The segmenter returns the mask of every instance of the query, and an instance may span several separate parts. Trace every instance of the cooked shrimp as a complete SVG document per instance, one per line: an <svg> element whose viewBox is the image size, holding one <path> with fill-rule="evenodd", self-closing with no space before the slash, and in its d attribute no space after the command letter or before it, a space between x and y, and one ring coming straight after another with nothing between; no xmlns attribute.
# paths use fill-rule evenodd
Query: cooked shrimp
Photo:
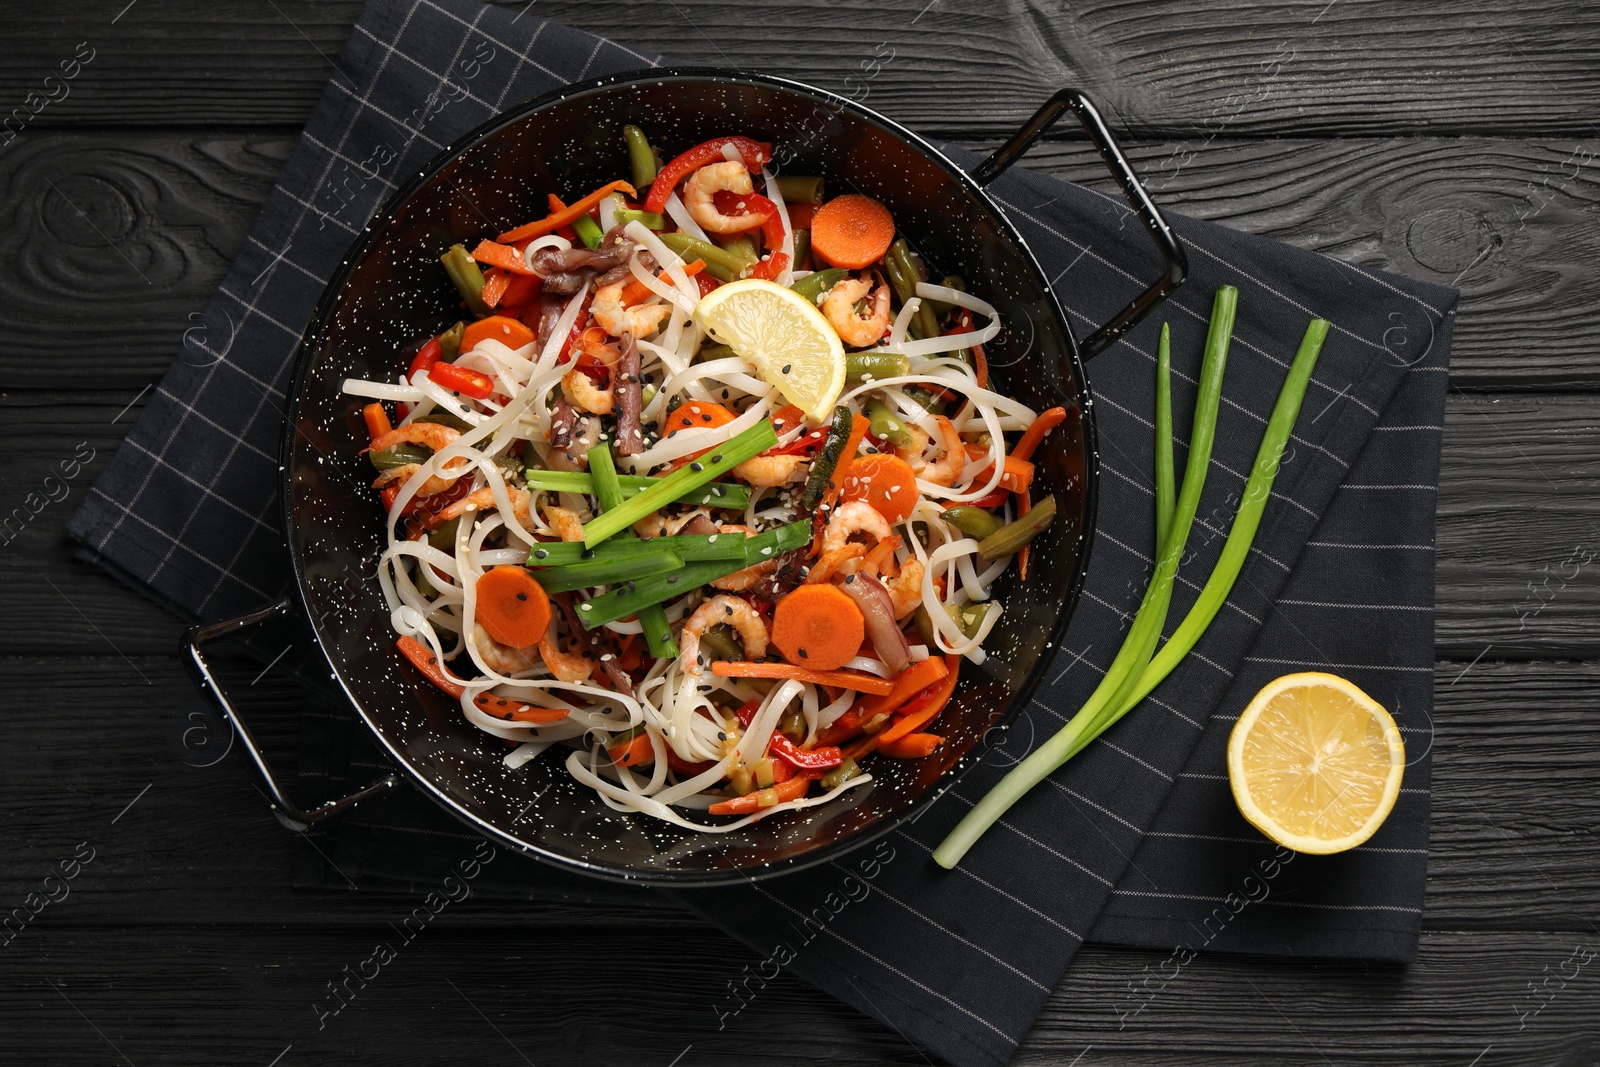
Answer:
<svg viewBox="0 0 1600 1067"><path fill-rule="evenodd" d="M542 506L544 515L551 528L563 542L580 542L584 540L583 524L576 514L567 508L546 504Z"/></svg>
<svg viewBox="0 0 1600 1067"><path fill-rule="evenodd" d="M423 468L421 464L409 463L380 472L373 484L374 488L382 489L393 484L405 484ZM424 481L415 494L415 498L423 498L447 491L455 484L453 479L445 478L439 475L431 475Z"/></svg>
<svg viewBox="0 0 1600 1067"><path fill-rule="evenodd" d="M844 547L852 535L859 533L869 534L877 541L881 541L891 536L892 531L888 523L876 509L864 501L857 500L840 504L836 507L826 529L821 548L824 557Z"/></svg>
<svg viewBox="0 0 1600 1067"><path fill-rule="evenodd" d="M854 543L846 543L835 549L825 551L811 567L805 579L805 584L819 584L826 581L848 561L861 558L866 553L862 545Z"/></svg>
<svg viewBox="0 0 1600 1067"><path fill-rule="evenodd" d="M941 486L952 486L968 462L965 445L956 429L947 417L936 416L945 452L939 460L926 466L918 476Z"/></svg>
<svg viewBox="0 0 1600 1067"><path fill-rule="evenodd" d="M922 603L922 591L921 587L925 569L921 561L913 557L903 563L899 577L883 581L889 593L896 619L903 619L915 611Z"/></svg>
<svg viewBox="0 0 1600 1067"><path fill-rule="evenodd" d="M845 279L833 285L821 305L821 311L846 345L865 348L879 340L889 326L891 302L889 285L874 272L871 276ZM858 302L868 297L870 292L872 302L869 313L863 316L855 311Z"/></svg>
<svg viewBox="0 0 1600 1067"><path fill-rule="evenodd" d="M396 427L372 440L370 451L381 451L400 443L419 444L437 452L452 444L461 436L459 431L451 427L438 423L418 421Z"/></svg>
<svg viewBox="0 0 1600 1067"><path fill-rule="evenodd" d="M530 669L536 664L537 647L517 648L501 644L493 640L479 623L475 622L472 632L473 645L484 665L499 674L510 675Z"/></svg>
<svg viewBox="0 0 1600 1067"><path fill-rule="evenodd" d="M555 636L555 626L553 622L538 644L538 651L546 666L558 680L571 683L588 681L594 671L594 663L586 654L562 652Z"/></svg>
<svg viewBox="0 0 1600 1067"><path fill-rule="evenodd" d="M666 517L659 512L654 512L635 522L631 528L641 537L648 538L681 534L698 519L706 519L707 513L705 509L695 509L694 511L675 517ZM718 528L707 520L709 527L706 533L718 533ZM700 533L700 529L687 532Z"/></svg>
<svg viewBox="0 0 1600 1067"><path fill-rule="evenodd" d="M684 188L684 205L692 219L707 231L720 234L740 233L758 226L766 220L766 216L753 213L739 216L724 215L716 206L714 197L717 192L726 191L741 195L752 194L753 187L748 170L742 162L726 161L701 167L687 181Z"/></svg>
<svg viewBox="0 0 1600 1067"><path fill-rule="evenodd" d="M796 455L778 455L774 456L756 456L735 466L733 473L753 486L766 487L782 486L792 481L800 480L803 476L802 466L806 461L804 457Z"/></svg>
<svg viewBox="0 0 1600 1067"><path fill-rule="evenodd" d="M927 465L923 454L930 440L929 435L913 422L905 421L905 429L913 438L911 445L894 448L895 454L910 465L914 474L920 476Z"/></svg>
<svg viewBox="0 0 1600 1067"><path fill-rule="evenodd" d="M430 527L441 525L468 512L497 507L491 488L486 486L476 490L440 511L429 520ZM507 486L507 492L513 507L513 514L524 523L528 522L531 497L526 490Z"/></svg>
<svg viewBox="0 0 1600 1067"><path fill-rule="evenodd" d="M699 655L700 638L710 626L726 623L738 633L746 659L759 660L765 655L769 638L767 628L761 617L749 602L740 597L718 594L703 604L684 622L680 636L680 668L686 675L699 676L703 670Z"/></svg>
<svg viewBox="0 0 1600 1067"><path fill-rule="evenodd" d="M617 338L628 332L636 338L648 337L659 329L663 320L671 313L671 306L661 302L625 306L622 301L623 280L597 289L590 310L596 322L612 336Z"/></svg>
<svg viewBox="0 0 1600 1067"><path fill-rule="evenodd" d="M590 413L604 415L611 414L615 406L614 391L610 388L599 388L586 372L575 368L565 375L561 381L561 390L568 402L576 408Z"/></svg>

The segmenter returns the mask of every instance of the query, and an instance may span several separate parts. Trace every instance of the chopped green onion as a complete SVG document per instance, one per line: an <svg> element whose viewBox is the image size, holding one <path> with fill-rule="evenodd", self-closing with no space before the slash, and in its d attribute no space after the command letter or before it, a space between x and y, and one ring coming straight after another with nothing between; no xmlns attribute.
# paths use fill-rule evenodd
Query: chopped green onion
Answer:
<svg viewBox="0 0 1600 1067"><path fill-rule="evenodd" d="M652 552L618 560L597 560L541 570L536 577L541 587L547 593L556 593L589 588L600 585L614 585L630 580L651 577L678 569L684 564L681 558L663 548Z"/></svg>
<svg viewBox="0 0 1600 1067"><path fill-rule="evenodd" d="M526 566L540 568L567 567L581 563L624 560L651 555L659 551L669 552L687 562L714 560L740 560L744 558L743 533L665 536L646 540L614 538L589 550L578 542L540 542L530 552Z"/></svg>
<svg viewBox="0 0 1600 1067"><path fill-rule="evenodd" d="M1174 509L1173 526L1158 552L1155 571L1126 638L1098 686L1071 720L1059 731L1015 767L973 807L934 852L934 860L947 869L954 866L968 850L1013 804L1081 749L1080 739L1106 708L1117 709L1136 686L1154 653L1170 602L1178 564L1196 512L1210 458L1226 360L1237 304L1237 290L1229 285L1217 289L1202 363L1185 478Z"/></svg>
<svg viewBox="0 0 1600 1067"><path fill-rule="evenodd" d="M608 444L601 443L588 451L587 457L596 500L603 513L622 506L623 494ZM672 636L671 627L663 609L657 605L643 608L637 613L650 653L659 658L676 658L681 651ZM636 538L632 530L618 530L629 540Z"/></svg>
<svg viewBox="0 0 1600 1067"><path fill-rule="evenodd" d="M590 249L597 249L604 235L598 224L591 216L585 214L580 216L572 222L573 228L584 245Z"/></svg>
<svg viewBox="0 0 1600 1067"><path fill-rule="evenodd" d="M672 599L735 571L774 559L809 542L811 535L811 521L806 519L744 539L745 556L743 560L688 563L674 573L646 579L610 590L577 606L579 618L587 629L635 614L642 614L641 609Z"/></svg>
<svg viewBox="0 0 1600 1067"><path fill-rule="evenodd" d="M654 485L594 518L584 527L585 545L592 547L621 531L652 512L726 473L738 464L776 445L777 438L770 419L763 420L713 449L711 453L695 463L686 465L671 474L657 480Z"/></svg>
<svg viewBox="0 0 1600 1067"><path fill-rule="evenodd" d="M711 506L719 509L744 510L749 504L749 488L735 483L720 482L696 487L682 494L671 502ZM529 469L526 473L527 488L592 495L595 485L589 473ZM663 479L655 477L617 474L624 500L637 495Z"/></svg>
<svg viewBox="0 0 1600 1067"><path fill-rule="evenodd" d="M650 230L658 231L665 228L666 222L660 214L641 210L625 208L617 211L615 215L618 225L624 225L632 221L637 221Z"/></svg>
<svg viewBox="0 0 1600 1067"><path fill-rule="evenodd" d="M1168 323L1163 323L1158 344L1155 407L1154 441L1155 459L1156 543L1158 551L1170 532L1175 504L1175 483L1171 399L1170 358L1170 331Z"/></svg>

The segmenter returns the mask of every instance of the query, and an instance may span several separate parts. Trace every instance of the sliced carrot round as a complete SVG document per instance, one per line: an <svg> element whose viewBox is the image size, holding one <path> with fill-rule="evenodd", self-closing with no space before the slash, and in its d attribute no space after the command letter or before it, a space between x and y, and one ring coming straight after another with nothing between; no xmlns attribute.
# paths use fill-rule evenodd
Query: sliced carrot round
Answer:
<svg viewBox="0 0 1600 1067"><path fill-rule="evenodd" d="M711 401L692 401L679 405L666 419L665 428L668 436L680 430L720 427L733 421L736 417L734 413L722 405Z"/></svg>
<svg viewBox="0 0 1600 1067"><path fill-rule="evenodd" d="M501 342L510 348L517 349L534 342L534 334L528 326L514 318L496 315L479 320L466 326L460 345L460 351L464 353L474 348L480 341L491 338Z"/></svg>
<svg viewBox="0 0 1600 1067"><path fill-rule="evenodd" d="M835 197L817 209L811 223L811 252L830 266L854 269L864 268L882 259L893 241L895 226L889 210L880 202L864 195L851 193Z"/></svg>
<svg viewBox="0 0 1600 1067"><path fill-rule="evenodd" d="M860 456L851 462L842 480L840 498L842 502L861 500L867 502L890 524L900 523L910 516L919 496L914 473L908 464L897 456L879 453Z"/></svg>
<svg viewBox="0 0 1600 1067"><path fill-rule="evenodd" d="M791 663L815 670L836 670L855 657L864 637L864 618L851 597L832 584L801 585L776 603L771 632L772 643Z"/></svg>
<svg viewBox="0 0 1600 1067"><path fill-rule="evenodd" d="M517 648L525 648L536 644L546 635L552 615L547 595L537 581L521 566L507 565L493 568L480 578L475 587L477 620L492 639L501 644Z"/></svg>

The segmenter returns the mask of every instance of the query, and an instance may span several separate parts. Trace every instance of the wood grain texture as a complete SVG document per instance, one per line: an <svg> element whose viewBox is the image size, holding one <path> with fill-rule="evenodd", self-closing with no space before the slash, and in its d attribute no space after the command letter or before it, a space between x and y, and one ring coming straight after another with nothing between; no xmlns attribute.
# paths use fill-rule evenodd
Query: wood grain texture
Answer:
<svg viewBox="0 0 1600 1067"><path fill-rule="evenodd" d="M1452 393L1448 400L1439 497L1437 655L1468 662L1492 645L1491 658L1588 658L1600 656L1600 635L1593 623L1600 601L1600 397L1581 395L1491 395ZM64 481L68 499L47 505L0 552L0 584L40 625L0 633L0 655L53 655L67 649L133 655L167 655L182 626L131 590L104 581L101 574L72 560L73 547L63 538L66 520L135 417L137 409L121 410L137 393L88 391L65 395L31 390L0 398L0 447L13 461L0 475L0 517L47 498L48 477L61 481L61 465L86 447L94 457L76 478Z"/></svg>
<svg viewBox="0 0 1600 1067"><path fill-rule="evenodd" d="M1558 1L1458 0L1431 6L1424 21L1406 0L1285 0L1251 5L1247 18L1235 8L1198 9L1179 0L1105 0L1067 5L1051 0L1011 0L989 4L893 0L861 6L840 20L835 6L797 0L764 3L759 20L731 2L640 4L617 0L543 0L532 13L691 64L736 66L795 77L838 91L856 91L846 81L882 42L895 57L869 85L871 106L920 130L939 134L989 132L1017 125L1056 88L1074 83L1105 101L1120 125L1145 135L1188 136L1222 127L1240 135L1277 135L1287 128L1326 135L1405 132L1591 134L1600 91L1593 78L1594 45L1565 33ZM34 130L77 124L235 125L239 123L301 125L314 106L361 6L352 0L288 0L265 6L239 0L142 3L113 24L116 0L83 19L49 21L15 5L0 18L0 35L20 61L0 68L0 101L18 107L83 40L98 51L65 96L33 117Z"/></svg>
<svg viewBox="0 0 1600 1067"><path fill-rule="evenodd" d="M1129 152L1165 207L1320 252L1364 268L1391 271L1463 289L1452 355L1452 381L1464 389L1585 389L1600 386L1600 371L1592 357L1600 298L1591 282L1593 263L1600 261L1600 166L1578 162L1600 152L1600 142L1420 138L1313 141L1246 141L1133 143ZM63 135L17 145L0 156L0 254L12 267L12 297L0 310L0 329L23 339L30 359L8 360L0 369L0 388L48 387L61 373L94 374L97 384L137 389L161 376L239 249L293 141L272 135L193 136L168 133ZM1083 144L1040 145L1026 158L1027 167L1111 191L1102 168ZM63 322L64 305L84 312ZM978 149L992 142L962 139Z"/></svg>
<svg viewBox="0 0 1600 1067"><path fill-rule="evenodd" d="M230 924L246 901L256 922L328 926L381 920L395 909L394 898L366 893L288 893L296 853L314 847L277 824L237 754L224 755L227 736L174 658L98 656L0 660L0 686L28 688L49 711L11 724L0 752L0 806L10 825L6 866L0 870L0 901L19 901L81 841L90 841L98 856L62 906L41 916L44 927L161 925L180 912L187 922ZM1600 797L1591 786L1600 735L1589 726L1600 713L1600 664L1481 662L1464 673L1461 664L1440 664L1432 750L1434 762L1433 831L1423 923L1430 930L1584 930L1591 917L1584 903L1600 896L1600 846L1591 830L1600 820ZM443 925L543 929L581 920L655 929L695 922L672 911L640 912L577 903L518 906L468 899L440 918ZM230 683L282 772L292 781L303 690L275 670L251 686L252 666ZM104 728L108 708L120 709L115 744L85 744ZM95 766L92 777L79 772L86 759ZM137 797L139 802L115 823L118 813Z"/></svg>

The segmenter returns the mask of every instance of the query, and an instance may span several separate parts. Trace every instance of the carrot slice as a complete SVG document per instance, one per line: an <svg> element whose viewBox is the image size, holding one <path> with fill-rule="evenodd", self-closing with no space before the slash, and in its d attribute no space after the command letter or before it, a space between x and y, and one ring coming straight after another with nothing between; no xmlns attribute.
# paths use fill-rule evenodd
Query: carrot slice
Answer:
<svg viewBox="0 0 1600 1067"><path fill-rule="evenodd" d="M841 484L841 502L863 500L873 507L891 525L900 523L909 517L919 497L915 474L907 463L895 455L879 453L860 456L851 462Z"/></svg>
<svg viewBox="0 0 1600 1067"><path fill-rule="evenodd" d="M381 403L374 402L363 406L363 417L369 433L369 440L375 440L391 432L392 427L386 411Z"/></svg>
<svg viewBox="0 0 1600 1067"><path fill-rule="evenodd" d="M890 692L880 697L863 700L860 707L860 719L866 722L878 715L898 708L924 689L944 679L950 671L944 659L937 656L931 656L924 660L910 664L890 681L892 685Z"/></svg>
<svg viewBox="0 0 1600 1067"><path fill-rule="evenodd" d="M864 195L851 193L835 197L817 209L811 223L811 251L830 266L854 269L864 268L882 259L893 241L894 225L890 212L882 203Z"/></svg>
<svg viewBox="0 0 1600 1067"><path fill-rule="evenodd" d="M905 759L921 758L931 754L945 741L943 737L929 733L910 733L896 740L885 743L880 738L876 750L894 758Z"/></svg>
<svg viewBox="0 0 1600 1067"><path fill-rule="evenodd" d="M522 253L515 247L486 240L482 240L471 253L471 257L480 263L519 275L530 276L537 274L527 264Z"/></svg>
<svg viewBox="0 0 1600 1067"><path fill-rule="evenodd" d="M879 745L888 744L919 730L938 716L947 704L958 680L960 657L948 654L945 658L949 670L946 676L923 691L901 708L896 720L876 735Z"/></svg>
<svg viewBox="0 0 1600 1067"><path fill-rule="evenodd" d="M678 407L666 418L665 427L668 436L679 430L719 427L733 421L737 417L727 408L712 401L691 401Z"/></svg>
<svg viewBox="0 0 1600 1067"><path fill-rule="evenodd" d="M622 302L626 307L642 302L650 296L652 291L635 277L624 288L621 295ZM684 265L684 271L690 277L697 276L706 266L704 259L697 259L692 262Z"/></svg>
<svg viewBox="0 0 1600 1067"><path fill-rule="evenodd" d="M798 799L804 796L813 778L807 776L798 775L780 783L745 795L714 803L708 809L711 814L722 815L750 814L777 804Z"/></svg>
<svg viewBox="0 0 1600 1067"><path fill-rule="evenodd" d="M466 327L460 345L460 352L468 352L483 340L490 338L500 341L510 348L517 349L534 341L533 331L517 319L496 315L473 322Z"/></svg>
<svg viewBox="0 0 1600 1067"><path fill-rule="evenodd" d="M631 766L653 762L653 749L648 734L640 733L631 739L608 749L608 755L617 766Z"/></svg>
<svg viewBox="0 0 1600 1067"><path fill-rule="evenodd" d="M537 644L548 631L552 615L548 598L540 585L522 566L507 565L494 567L478 580L475 588L477 620L494 641L516 648L524 648Z"/></svg>
<svg viewBox="0 0 1600 1067"><path fill-rule="evenodd" d="M623 190L630 196L637 196L636 191L630 183L618 180L610 183L559 210L554 211L544 219L528 223L499 235L498 241L504 245L554 232L561 227L569 224L595 207L607 196L618 190Z"/></svg>
<svg viewBox="0 0 1600 1067"><path fill-rule="evenodd" d="M878 695L888 694L894 687L890 680L851 671L833 670L820 670L798 667L789 664L746 661L717 661L712 664L712 673L720 677L789 679L821 685L833 685L856 692Z"/></svg>
<svg viewBox="0 0 1600 1067"><path fill-rule="evenodd" d="M488 692L481 692L474 697L474 705L485 714L511 722L527 724L544 724L560 721L569 715L568 710L538 707L492 694Z"/></svg>
<svg viewBox="0 0 1600 1067"><path fill-rule="evenodd" d="M1011 456L1023 461L1030 460L1035 450L1048 434L1053 429L1066 418L1066 408L1056 407L1042 412L1026 430L1011 452Z"/></svg>
<svg viewBox="0 0 1600 1067"><path fill-rule="evenodd" d="M461 682L450 675L428 647L410 636L403 636L396 641L397 648L403 656L437 687L452 696L458 698L464 693L465 687Z"/></svg>
<svg viewBox="0 0 1600 1067"><path fill-rule="evenodd" d="M864 620L860 610L850 596L832 584L806 584L798 587L777 601L774 609L771 636L772 643L791 663L825 671L838 669L854 658L864 636Z"/></svg>
<svg viewBox="0 0 1600 1067"><path fill-rule="evenodd" d="M516 276L502 269L490 267L484 274L484 284L481 297L485 305L491 309L499 306L509 288L511 279Z"/></svg>

